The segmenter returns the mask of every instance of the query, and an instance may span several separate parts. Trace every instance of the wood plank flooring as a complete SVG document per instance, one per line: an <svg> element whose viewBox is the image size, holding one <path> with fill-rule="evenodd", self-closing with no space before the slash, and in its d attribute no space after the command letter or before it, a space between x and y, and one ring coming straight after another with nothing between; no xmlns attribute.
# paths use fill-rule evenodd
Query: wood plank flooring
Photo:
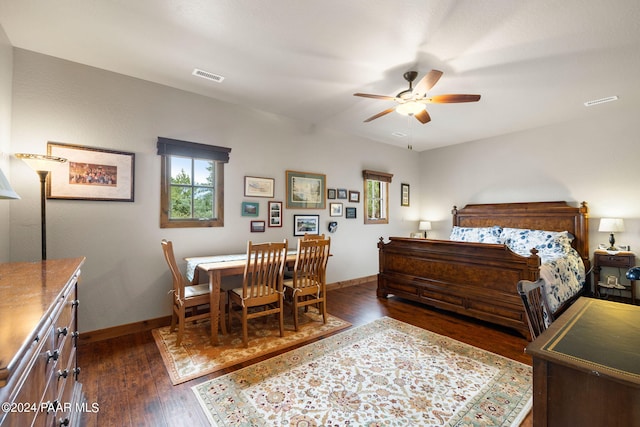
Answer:
<svg viewBox="0 0 640 427"><path fill-rule="evenodd" d="M172 426L187 425L191 427L206 426L208 422L191 390L192 386L263 359L257 359L220 372L202 377L176 386L172 385L150 331L147 331L98 342L83 344L78 349L78 360L82 370L80 377L89 407L96 402L100 411L84 414L83 424L89 427L108 426ZM428 308L419 304L391 297L386 300L376 298L376 286L374 282L332 290L327 293L329 312L358 326L384 316L388 316L530 365L531 357L523 353L528 341L515 332L461 316ZM527 427L532 426L532 418L530 413L521 425Z"/></svg>

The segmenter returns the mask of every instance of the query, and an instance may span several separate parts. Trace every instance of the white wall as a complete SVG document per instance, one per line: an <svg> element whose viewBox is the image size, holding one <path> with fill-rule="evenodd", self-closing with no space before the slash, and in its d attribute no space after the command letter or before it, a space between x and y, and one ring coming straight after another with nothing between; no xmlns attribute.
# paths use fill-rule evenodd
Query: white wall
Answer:
<svg viewBox="0 0 640 427"><path fill-rule="evenodd" d="M11 105L11 101L13 58L13 50L5 33L0 25L0 170L2 170L9 181L11 181L10 160ZM0 200L0 239L0 262L8 262L10 258L9 222L10 214L10 204L14 202L7 200Z"/></svg>
<svg viewBox="0 0 640 427"><path fill-rule="evenodd" d="M170 277L161 252L161 238L173 239L177 257L243 252L248 239L259 241L289 239L295 248L292 224L292 214L319 214L323 232L331 219L339 221L338 231L332 235L332 256L328 268L328 283L377 274L377 242L379 236L406 235L418 228L418 200L409 207L400 207L400 182L418 185L420 164L418 153L319 129L276 116L231 105L190 93L27 51L14 49L13 108L11 152L45 153L47 140L136 153L135 203L56 200L47 200L47 254L49 259L82 256L87 257L80 289L80 330L91 331L158 317L170 314ZM395 174L391 185L390 225L363 225L361 204L344 203L358 208L358 219L330 218L327 210L284 210L284 228L270 228L264 233L249 233L250 218L240 216L241 201L250 200L260 202L260 219L266 219L267 199L244 199L243 194L244 175L276 178L275 200L285 201L285 173L287 169L326 174L327 187L362 191L362 169L374 169ZM225 165L225 226L221 228L159 229L160 159L155 150L158 136L228 147L232 148L229 164ZM11 261L36 260L40 257L39 181L35 173L19 160L12 159L14 189L22 196L22 200L11 203Z"/></svg>
<svg viewBox="0 0 640 427"><path fill-rule="evenodd" d="M599 219L603 217L622 217L625 222L625 232L616 233L616 243L631 245L631 250L640 256L640 165L640 145L638 141L638 121L640 105L626 111L612 103L593 107L593 119L576 121L421 153L421 163L424 167L420 182L421 196L421 217L434 220L431 235L435 238L447 238L451 229L451 210L454 205L461 207L469 203L525 202L530 201L570 201L576 206L583 201L588 202L590 218L589 222L591 259L598 243L608 243L608 234L598 232ZM607 274L616 274L625 272L611 271Z"/></svg>

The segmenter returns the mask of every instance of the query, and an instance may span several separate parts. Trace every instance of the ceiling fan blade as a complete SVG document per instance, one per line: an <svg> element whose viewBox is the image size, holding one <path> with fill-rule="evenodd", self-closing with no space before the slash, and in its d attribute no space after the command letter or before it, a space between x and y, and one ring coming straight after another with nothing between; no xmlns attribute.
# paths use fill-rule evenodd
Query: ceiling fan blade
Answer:
<svg viewBox="0 0 640 427"><path fill-rule="evenodd" d="M479 101L482 95L462 94L446 94L444 95L437 95L429 98L427 102L434 103L453 103L474 102Z"/></svg>
<svg viewBox="0 0 640 427"><path fill-rule="evenodd" d="M412 93L412 97L424 97L429 90L437 83L441 76L442 76L443 72L438 70L432 70L423 77L415 88Z"/></svg>
<svg viewBox="0 0 640 427"><path fill-rule="evenodd" d="M422 111L414 115L416 119L420 121L422 124L426 124L427 123L431 120L430 116L426 110L422 110Z"/></svg>
<svg viewBox="0 0 640 427"><path fill-rule="evenodd" d="M395 107L392 107L377 114L368 118L369 119L364 120L364 122L369 122L383 116L392 112L395 110Z"/></svg>
<svg viewBox="0 0 640 427"><path fill-rule="evenodd" d="M359 93L355 93L354 96L357 96L369 98L387 100L395 100L395 98L390 96L379 95L371 94Z"/></svg>

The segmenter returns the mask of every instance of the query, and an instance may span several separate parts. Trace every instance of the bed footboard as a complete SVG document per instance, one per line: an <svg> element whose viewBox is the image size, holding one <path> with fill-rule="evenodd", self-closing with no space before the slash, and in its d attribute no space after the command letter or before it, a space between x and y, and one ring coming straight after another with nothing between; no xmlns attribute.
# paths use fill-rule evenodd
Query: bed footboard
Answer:
<svg viewBox="0 0 640 427"><path fill-rule="evenodd" d="M528 330L523 306L515 286L521 279L536 281L539 275L540 258L534 253L529 257L519 256L502 244L490 244L390 237L389 242L385 243L382 237L378 243L379 253L379 268L377 292L378 297L385 298L390 294L514 329L528 337Z"/></svg>

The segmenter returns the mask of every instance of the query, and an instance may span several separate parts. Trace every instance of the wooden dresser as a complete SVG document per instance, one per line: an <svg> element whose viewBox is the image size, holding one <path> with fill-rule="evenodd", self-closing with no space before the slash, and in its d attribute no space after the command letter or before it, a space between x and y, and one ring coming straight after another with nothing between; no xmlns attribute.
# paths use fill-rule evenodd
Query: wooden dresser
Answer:
<svg viewBox="0 0 640 427"><path fill-rule="evenodd" d="M0 405L0 426L46 426L79 425L82 413L88 410L82 396L82 386L78 379L79 370L76 357L77 329L77 284L85 257L79 258L0 264Z"/></svg>

